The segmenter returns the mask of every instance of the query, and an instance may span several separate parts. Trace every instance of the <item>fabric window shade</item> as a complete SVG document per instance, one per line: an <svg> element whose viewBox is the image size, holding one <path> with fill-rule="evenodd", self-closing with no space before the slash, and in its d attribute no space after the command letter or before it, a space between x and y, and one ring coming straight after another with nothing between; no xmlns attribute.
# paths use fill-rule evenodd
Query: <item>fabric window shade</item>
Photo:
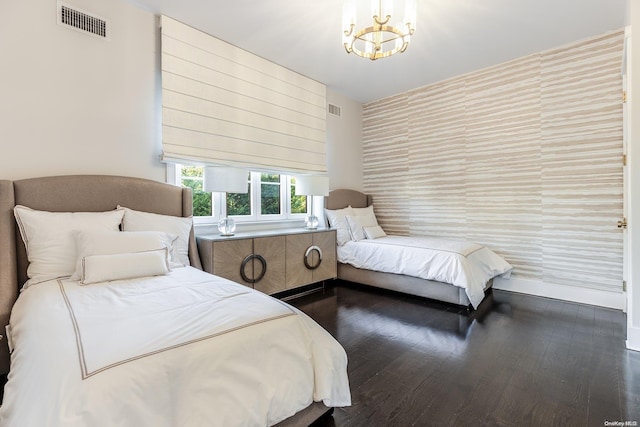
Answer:
<svg viewBox="0 0 640 427"><path fill-rule="evenodd" d="M326 87L322 84L183 24L166 16L161 16L162 105L163 161L181 163L198 163L242 167L257 171L302 172L326 173Z"/></svg>

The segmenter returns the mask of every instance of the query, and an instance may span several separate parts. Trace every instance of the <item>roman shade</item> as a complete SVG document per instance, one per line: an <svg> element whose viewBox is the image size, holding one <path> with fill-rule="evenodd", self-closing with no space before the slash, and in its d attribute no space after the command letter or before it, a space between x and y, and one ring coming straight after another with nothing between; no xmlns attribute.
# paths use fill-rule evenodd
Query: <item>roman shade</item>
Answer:
<svg viewBox="0 0 640 427"><path fill-rule="evenodd" d="M188 26L166 16L161 16L162 116L163 162L208 164L247 168L252 170L297 173L326 173L326 87L322 84Z"/></svg>

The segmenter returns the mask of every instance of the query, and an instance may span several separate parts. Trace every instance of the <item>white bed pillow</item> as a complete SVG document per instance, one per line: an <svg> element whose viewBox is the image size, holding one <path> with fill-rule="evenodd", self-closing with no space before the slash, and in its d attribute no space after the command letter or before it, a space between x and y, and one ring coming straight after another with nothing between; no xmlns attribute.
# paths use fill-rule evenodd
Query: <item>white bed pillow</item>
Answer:
<svg viewBox="0 0 640 427"><path fill-rule="evenodd" d="M353 214L358 217L363 226L372 226L379 225L376 217L374 211L374 207L375 206L371 205L365 208L352 208Z"/></svg>
<svg viewBox="0 0 640 427"><path fill-rule="evenodd" d="M379 225L368 227L363 227L364 233L367 239L374 239L387 236L386 235L386 234L382 228Z"/></svg>
<svg viewBox="0 0 640 427"><path fill-rule="evenodd" d="M77 255L74 230L95 230L118 231L124 214L124 210L118 210L103 212L52 212L35 210L18 204L14 209L14 214L23 240L25 244L29 265L27 271L28 281L24 284L27 286L49 280L69 276L74 273L76 267Z"/></svg>
<svg viewBox="0 0 640 427"><path fill-rule="evenodd" d="M152 231L126 232L114 231L76 231L74 235L76 243L77 257L76 269L71 279L76 280L80 279L82 272L82 261L86 256L119 254L128 253L133 253L153 250L166 249L171 251L178 238L176 235L164 232ZM176 266L182 266L181 263Z"/></svg>
<svg viewBox="0 0 640 427"><path fill-rule="evenodd" d="M179 217L138 211L119 206L124 209L123 227L123 231L161 231L170 233L178 236L178 240L171 253L172 263L179 263L184 266L189 266L190 263L188 251L189 247L189 238L193 223L192 217Z"/></svg>
<svg viewBox="0 0 640 427"><path fill-rule="evenodd" d="M366 239L364 232L363 227L358 218L358 217L351 215L347 215L345 218L349 229L350 235L352 240L357 241L361 240Z"/></svg>
<svg viewBox="0 0 640 427"><path fill-rule="evenodd" d="M351 240L351 236L347 222L345 217L348 215L353 215L351 206L341 209L334 210L324 209L325 214L328 220L329 224L331 228L336 229L336 239L338 245L343 245L347 242Z"/></svg>
<svg viewBox="0 0 640 427"><path fill-rule="evenodd" d="M352 208L352 215L347 216L347 222L352 239L357 241L362 240L367 238L364 232L365 227L379 226L374 211L373 204L365 208Z"/></svg>
<svg viewBox="0 0 640 427"><path fill-rule="evenodd" d="M144 277L163 275L167 274L170 270L168 261L169 257L169 248L131 253L122 253L103 255L92 255L82 258L80 276L80 284L84 285L101 282L129 279Z"/></svg>

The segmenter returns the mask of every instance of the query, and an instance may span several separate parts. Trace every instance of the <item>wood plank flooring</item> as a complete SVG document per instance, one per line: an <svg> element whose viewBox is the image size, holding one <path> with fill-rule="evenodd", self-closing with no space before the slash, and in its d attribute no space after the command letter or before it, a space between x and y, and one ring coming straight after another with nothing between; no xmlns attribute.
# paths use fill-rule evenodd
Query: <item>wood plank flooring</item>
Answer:
<svg viewBox="0 0 640 427"><path fill-rule="evenodd" d="M324 291L288 301L308 314L324 327L344 346L349 358L348 368L353 405L346 408L336 408L332 417L317 423L316 427L342 426L606 426L605 422L628 421L640 423L640 353L625 349L626 317L620 311L495 290L475 312L469 313L456 307L396 293L336 281Z"/></svg>

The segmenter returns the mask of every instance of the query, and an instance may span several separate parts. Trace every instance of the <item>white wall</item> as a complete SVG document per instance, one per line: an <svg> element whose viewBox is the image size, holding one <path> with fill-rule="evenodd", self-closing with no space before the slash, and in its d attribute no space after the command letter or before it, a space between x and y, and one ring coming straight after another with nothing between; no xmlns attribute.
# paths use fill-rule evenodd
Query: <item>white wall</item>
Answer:
<svg viewBox="0 0 640 427"><path fill-rule="evenodd" d="M156 16L121 0L100 1L82 0L65 0L68 4L111 21L111 39L107 42L56 24L56 0L2 1L0 9L0 179L19 179L38 176L70 174L107 174L126 175L165 181L165 165L160 162L161 138L159 33ZM349 188L362 190L362 105L328 89L327 101L342 107L342 118L327 116L328 162L332 188Z"/></svg>
<svg viewBox="0 0 640 427"><path fill-rule="evenodd" d="M363 168L362 145L362 104L327 88L327 102L341 107L341 117L337 117L327 114L327 157L330 180L330 190L344 188L363 191Z"/></svg>
<svg viewBox="0 0 640 427"><path fill-rule="evenodd" d="M157 24L154 15L119 0L100 1L68 0L68 4L111 21L111 38L108 42L56 24L56 0L2 1L0 9L0 179L18 179L37 176L86 173L128 175L164 181L166 168L160 161L159 58L157 51Z"/></svg>

